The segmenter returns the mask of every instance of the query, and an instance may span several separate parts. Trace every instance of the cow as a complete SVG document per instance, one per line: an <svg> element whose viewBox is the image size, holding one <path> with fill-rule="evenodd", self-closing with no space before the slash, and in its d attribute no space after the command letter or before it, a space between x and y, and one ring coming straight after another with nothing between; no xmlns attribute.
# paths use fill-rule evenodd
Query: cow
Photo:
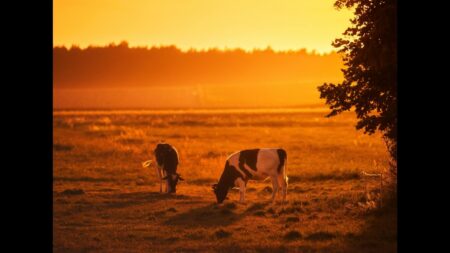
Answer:
<svg viewBox="0 0 450 253"><path fill-rule="evenodd" d="M269 178L272 180L273 189L271 201L274 203L279 187L281 187L283 202L284 203L286 199L288 183L288 178L286 173L287 159L287 154L285 150L280 148L263 148L259 149L251 149L239 151L232 154L227 158L224 169L218 183L212 186L214 193L219 204L223 202L229 190L234 187L238 187L240 192L240 201L238 202L245 203L245 197L246 185L249 179L256 180L263 180Z"/></svg>
<svg viewBox="0 0 450 253"><path fill-rule="evenodd" d="M176 187L179 180L181 181L185 180L177 172L177 167L179 163L179 158L177 150L169 144L165 143L158 143L153 153L156 159L156 164L155 168L160 182L160 194L162 191L162 181L165 180L166 182L166 186L165 193L176 193ZM153 161L149 160L142 164L145 167L149 167Z"/></svg>

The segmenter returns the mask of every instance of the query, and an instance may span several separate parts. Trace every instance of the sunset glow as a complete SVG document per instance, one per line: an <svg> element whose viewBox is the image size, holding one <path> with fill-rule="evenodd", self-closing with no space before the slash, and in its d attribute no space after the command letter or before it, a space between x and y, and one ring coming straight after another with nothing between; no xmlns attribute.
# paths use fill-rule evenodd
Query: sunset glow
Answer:
<svg viewBox="0 0 450 253"><path fill-rule="evenodd" d="M265 48L269 46L276 50L294 50L302 48L319 52L328 52L332 50L331 42L343 32L348 25L352 14L347 10L337 11L333 6L334 0L312 1L307 0L303 1L272 0L268 1L254 0L232 0L228 1L210 0L192 0L188 1L172 0L159 1L152 0L54 0L53 24L54 40L54 46L70 46L74 44L83 47L90 45L106 45L112 42L128 41L130 46L175 45L182 50L187 50L191 48L204 49L217 47L221 49L230 48L241 48L245 50L251 50L255 48Z"/></svg>

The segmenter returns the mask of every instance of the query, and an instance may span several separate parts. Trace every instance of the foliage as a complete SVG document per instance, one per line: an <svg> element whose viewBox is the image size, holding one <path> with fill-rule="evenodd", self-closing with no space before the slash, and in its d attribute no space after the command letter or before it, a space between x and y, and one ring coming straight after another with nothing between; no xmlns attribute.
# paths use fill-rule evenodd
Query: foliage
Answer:
<svg viewBox="0 0 450 253"><path fill-rule="evenodd" d="M354 10L355 17L351 20L352 25L343 33L344 37L336 39L333 44L344 56L343 60L346 68L342 70L345 80L338 84L326 83L318 87L321 94L320 97L325 99L331 110L327 117L334 116L344 111L354 109L358 119L356 129L364 129L365 133L372 134L377 130L382 131L392 159L397 161L397 36L397 0L376 1L372 0L336 0L335 5L336 9L349 8Z"/></svg>

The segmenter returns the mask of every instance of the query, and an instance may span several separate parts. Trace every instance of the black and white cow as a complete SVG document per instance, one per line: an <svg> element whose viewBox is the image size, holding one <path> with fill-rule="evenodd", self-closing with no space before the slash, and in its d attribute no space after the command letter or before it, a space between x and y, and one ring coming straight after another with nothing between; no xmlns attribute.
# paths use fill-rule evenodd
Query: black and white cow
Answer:
<svg viewBox="0 0 450 253"><path fill-rule="evenodd" d="M155 167L160 180L160 192L162 192L162 180L166 180L166 193L176 193L176 187L179 180L183 181L184 179L177 172L177 167L179 163L179 159L177 150L169 144L165 143L158 143L154 151L154 155L156 159L156 165Z"/></svg>
<svg viewBox="0 0 450 253"><path fill-rule="evenodd" d="M244 150L234 153L227 158L224 170L220 178L218 183L213 185L213 189L218 203L222 203L226 197L229 190L234 187L239 187L240 195L240 202L245 202L245 197L246 185L249 180L263 180L267 178L271 179L273 187L272 198L273 203L280 186L282 191L283 202L285 201L287 193L288 179L286 172L287 158L287 154L285 150L280 148L263 148L261 149L254 149Z"/></svg>

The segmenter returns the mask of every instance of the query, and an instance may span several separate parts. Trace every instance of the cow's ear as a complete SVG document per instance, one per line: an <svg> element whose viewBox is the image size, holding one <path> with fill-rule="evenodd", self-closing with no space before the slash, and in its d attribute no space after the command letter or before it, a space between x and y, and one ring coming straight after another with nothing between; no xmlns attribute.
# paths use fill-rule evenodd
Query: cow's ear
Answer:
<svg viewBox="0 0 450 253"><path fill-rule="evenodd" d="M184 179L179 175L178 174L178 178L180 181L184 181Z"/></svg>

